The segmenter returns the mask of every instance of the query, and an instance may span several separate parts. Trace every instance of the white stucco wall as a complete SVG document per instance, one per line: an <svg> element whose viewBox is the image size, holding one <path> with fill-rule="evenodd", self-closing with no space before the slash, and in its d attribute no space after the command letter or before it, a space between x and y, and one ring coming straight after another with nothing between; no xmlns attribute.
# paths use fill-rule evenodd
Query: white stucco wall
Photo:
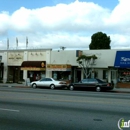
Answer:
<svg viewBox="0 0 130 130"><path fill-rule="evenodd" d="M51 60L51 51L49 50L50 51L46 51L46 64L50 64ZM52 77L52 71L47 71L46 69L46 77Z"/></svg>
<svg viewBox="0 0 130 130"><path fill-rule="evenodd" d="M28 61L46 61L46 51L42 50L44 51L40 51L36 50L38 51L28 51L27 58Z"/></svg>
<svg viewBox="0 0 130 130"><path fill-rule="evenodd" d="M89 55L94 55L95 54L96 55L98 59L97 58L96 63L95 67L98 68L108 68L108 66L114 66L115 57L116 53L116 50L86 50L88 51L83 51L84 54Z"/></svg>
<svg viewBox="0 0 130 130"><path fill-rule="evenodd" d="M96 65L93 67L98 68L108 68L108 66L114 66L115 57L116 53L116 50L82 50L83 52L83 54L87 55L91 55L95 54L98 58L96 61ZM59 52L57 51L52 51L51 54L51 64L71 64L73 66L78 66L78 65L76 61L77 59L76 54L76 50L64 50L63 52L63 50Z"/></svg>
<svg viewBox="0 0 130 130"><path fill-rule="evenodd" d="M51 51L51 64L65 64L78 65L76 61L77 57L76 56L76 50L60 50L59 52L57 51Z"/></svg>
<svg viewBox="0 0 130 130"><path fill-rule="evenodd" d="M98 77L99 79L103 79L103 75L101 74L103 74L103 70L102 69L98 69Z"/></svg>

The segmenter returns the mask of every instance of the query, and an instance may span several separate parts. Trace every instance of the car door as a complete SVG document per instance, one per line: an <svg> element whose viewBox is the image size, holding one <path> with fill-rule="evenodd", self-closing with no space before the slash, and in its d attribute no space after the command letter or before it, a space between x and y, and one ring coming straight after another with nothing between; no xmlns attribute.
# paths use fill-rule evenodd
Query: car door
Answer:
<svg viewBox="0 0 130 130"><path fill-rule="evenodd" d="M86 88L88 83L88 79L83 79L81 85L82 88Z"/></svg>
<svg viewBox="0 0 130 130"><path fill-rule="evenodd" d="M40 79L38 82L38 86L43 87L45 87L45 84L46 78L42 78L44 79Z"/></svg>
<svg viewBox="0 0 130 130"><path fill-rule="evenodd" d="M51 78L46 78L45 85L46 87L50 87L50 86L53 82Z"/></svg>
<svg viewBox="0 0 130 130"><path fill-rule="evenodd" d="M76 83L74 83L74 87L77 88L82 88L82 80Z"/></svg>
<svg viewBox="0 0 130 130"><path fill-rule="evenodd" d="M96 85L98 83L96 79L88 79L87 87L88 86L90 88L94 88Z"/></svg>

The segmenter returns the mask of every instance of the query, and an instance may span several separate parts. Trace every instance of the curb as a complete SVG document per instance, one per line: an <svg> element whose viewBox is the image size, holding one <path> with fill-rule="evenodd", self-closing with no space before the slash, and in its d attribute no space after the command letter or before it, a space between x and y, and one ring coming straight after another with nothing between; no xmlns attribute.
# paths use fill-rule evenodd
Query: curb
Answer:
<svg viewBox="0 0 130 130"><path fill-rule="evenodd" d="M6 87L13 88L11 87L20 88L31 88L31 86L22 86L14 85L16 86L12 85L0 85L0 87Z"/></svg>
<svg viewBox="0 0 130 130"><path fill-rule="evenodd" d="M11 87L20 88L32 88L29 86L13 86Z"/></svg>
<svg viewBox="0 0 130 130"><path fill-rule="evenodd" d="M120 93L130 93L130 89L128 88L118 88L116 87L115 89L111 90L111 92Z"/></svg>

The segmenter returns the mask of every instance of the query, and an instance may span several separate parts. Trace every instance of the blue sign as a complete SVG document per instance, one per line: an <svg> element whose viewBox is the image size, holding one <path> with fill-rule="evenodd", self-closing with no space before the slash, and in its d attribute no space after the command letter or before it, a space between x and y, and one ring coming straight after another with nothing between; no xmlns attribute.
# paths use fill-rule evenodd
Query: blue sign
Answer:
<svg viewBox="0 0 130 130"><path fill-rule="evenodd" d="M130 68L130 51L117 51L116 53L115 64L114 62L114 67L119 68Z"/></svg>

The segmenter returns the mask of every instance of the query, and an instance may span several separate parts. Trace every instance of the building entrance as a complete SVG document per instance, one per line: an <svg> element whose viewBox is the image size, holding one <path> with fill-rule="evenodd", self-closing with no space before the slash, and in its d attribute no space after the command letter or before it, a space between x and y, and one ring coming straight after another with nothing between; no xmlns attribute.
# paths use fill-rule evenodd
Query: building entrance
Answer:
<svg viewBox="0 0 130 130"><path fill-rule="evenodd" d="M8 66L8 73L7 82L17 83L23 81L22 74L23 76L23 72L20 70L20 66Z"/></svg>
<svg viewBox="0 0 130 130"><path fill-rule="evenodd" d="M81 69L76 69L75 72L75 82L79 82L81 79Z"/></svg>

